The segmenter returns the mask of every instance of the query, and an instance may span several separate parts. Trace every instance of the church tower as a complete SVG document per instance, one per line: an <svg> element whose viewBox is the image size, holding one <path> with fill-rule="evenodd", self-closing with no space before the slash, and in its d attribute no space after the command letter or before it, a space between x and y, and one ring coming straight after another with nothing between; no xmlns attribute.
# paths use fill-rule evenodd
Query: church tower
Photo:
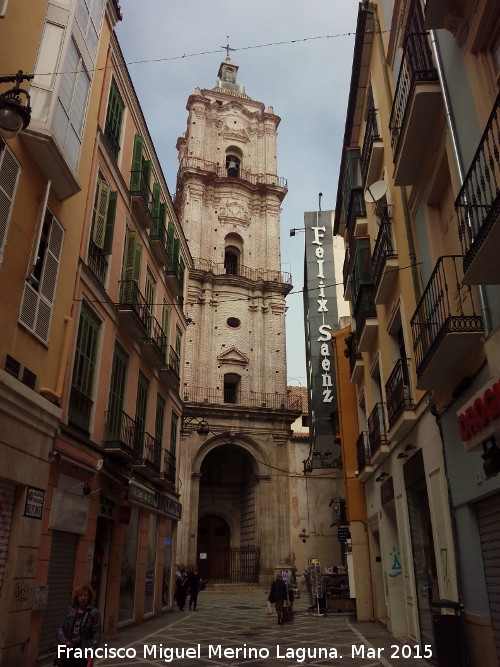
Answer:
<svg viewBox="0 0 500 667"><path fill-rule="evenodd" d="M197 562L202 576L213 581L269 581L276 568L292 565L289 520L290 494L288 449L291 424L300 410L286 392L285 297L292 288L290 275L281 273L280 244L280 206L287 192L286 180L277 176L276 136L280 118L262 104L250 98L238 81L238 66L231 62L229 55L220 66L215 88L197 90L189 97L187 130L177 143L179 155L176 206L195 264L190 271L186 309L189 324L186 334L183 398L185 405L182 427L181 471L183 515L178 536L177 555L188 563Z"/></svg>

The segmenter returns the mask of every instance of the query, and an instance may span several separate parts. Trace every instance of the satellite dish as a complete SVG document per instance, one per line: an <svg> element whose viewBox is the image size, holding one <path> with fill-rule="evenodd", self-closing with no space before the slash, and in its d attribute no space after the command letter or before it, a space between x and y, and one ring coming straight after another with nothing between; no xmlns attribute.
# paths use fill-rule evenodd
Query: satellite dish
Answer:
<svg viewBox="0 0 500 667"><path fill-rule="evenodd" d="M387 184L384 180L380 180L375 182L371 185L366 188L364 195L365 202L370 203L375 203L382 199L386 193L388 188Z"/></svg>

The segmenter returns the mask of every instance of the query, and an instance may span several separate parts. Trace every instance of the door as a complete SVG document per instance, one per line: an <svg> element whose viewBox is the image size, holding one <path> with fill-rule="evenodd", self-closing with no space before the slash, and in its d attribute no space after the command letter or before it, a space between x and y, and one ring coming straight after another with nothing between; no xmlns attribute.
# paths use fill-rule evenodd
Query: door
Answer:
<svg viewBox="0 0 500 667"><path fill-rule="evenodd" d="M222 517L215 515L208 515L199 519L198 528L198 550L197 548L199 570L202 578L206 580L230 581L230 530L228 524Z"/></svg>

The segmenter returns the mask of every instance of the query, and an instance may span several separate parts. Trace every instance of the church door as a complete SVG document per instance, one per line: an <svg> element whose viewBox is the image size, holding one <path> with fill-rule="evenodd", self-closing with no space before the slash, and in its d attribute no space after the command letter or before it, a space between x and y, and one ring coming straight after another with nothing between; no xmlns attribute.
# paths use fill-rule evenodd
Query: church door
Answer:
<svg viewBox="0 0 500 667"><path fill-rule="evenodd" d="M230 581L230 530L228 524L222 517L215 515L208 515L199 519L198 528L198 548L197 550L199 571L202 578L209 581Z"/></svg>

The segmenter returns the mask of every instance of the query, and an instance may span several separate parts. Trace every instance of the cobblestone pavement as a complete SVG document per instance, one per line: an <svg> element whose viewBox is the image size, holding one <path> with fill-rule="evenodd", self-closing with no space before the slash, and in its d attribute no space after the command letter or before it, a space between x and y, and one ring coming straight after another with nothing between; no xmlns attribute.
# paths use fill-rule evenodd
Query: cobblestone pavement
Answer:
<svg viewBox="0 0 500 667"><path fill-rule="evenodd" d="M102 667L173 664L177 667L216 667L220 665L255 667L286 667L302 665L356 667L384 666L389 667L425 667L432 664L419 657L421 651L413 645L404 647L378 623L357 623L352 615L332 613L325 617L308 613L308 599L296 600L294 621L278 626L275 612L271 617L265 614L267 594L216 594L205 591L200 593L197 613L188 610L187 605L183 612L175 611L134 626L127 627L112 637L103 639L100 648L121 649L123 657L101 658L95 664Z"/></svg>

